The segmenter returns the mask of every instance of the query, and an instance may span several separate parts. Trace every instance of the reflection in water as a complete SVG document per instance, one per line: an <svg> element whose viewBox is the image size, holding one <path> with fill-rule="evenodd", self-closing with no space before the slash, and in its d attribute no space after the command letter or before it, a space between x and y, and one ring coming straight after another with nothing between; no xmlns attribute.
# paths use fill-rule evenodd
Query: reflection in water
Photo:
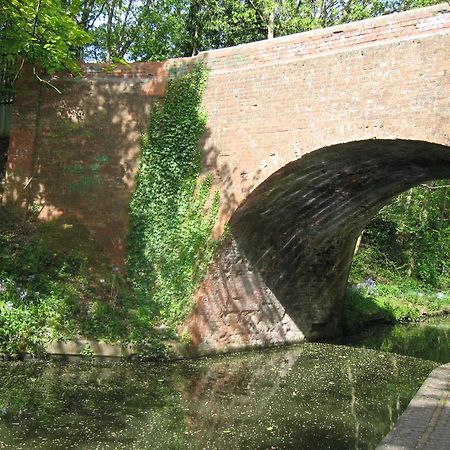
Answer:
<svg viewBox="0 0 450 450"><path fill-rule="evenodd" d="M413 323L406 325L385 326L369 328L362 333L345 339L345 343L362 347L375 349L388 352L417 357L442 363L450 362L450 315L434 318L422 323Z"/></svg>
<svg viewBox="0 0 450 450"><path fill-rule="evenodd" d="M47 449L63 448L188 449L326 449L373 448L387 432L436 363L369 350L322 344L305 344L290 348L168 364L113 364L84 362L77 364L30 362L0 362L0 448Z"/></svg>

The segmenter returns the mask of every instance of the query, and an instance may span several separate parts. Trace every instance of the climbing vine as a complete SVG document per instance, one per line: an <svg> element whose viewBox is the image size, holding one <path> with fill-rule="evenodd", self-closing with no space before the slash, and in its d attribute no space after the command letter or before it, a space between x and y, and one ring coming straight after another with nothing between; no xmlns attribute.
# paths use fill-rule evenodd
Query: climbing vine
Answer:
<svg viewBox="0 0 450 450"><path fill-rule="evenodd" d="M207 114L202 110L201 103L207 79L207 72L203 65L196 65L191 72L178 79L170 81L164 102L153 107L148 130L142 141L140 165L136 181L136 188L130 204L130 226L128 240L127 272L129 279L141 302L139 317L153 325L162 325L172 330L189 313L194 292L205 273L216 246L211 234L218 212L219 198L217 192L210 202L212 177L200 178L202 154L198 142L205 130Z"/></svg>

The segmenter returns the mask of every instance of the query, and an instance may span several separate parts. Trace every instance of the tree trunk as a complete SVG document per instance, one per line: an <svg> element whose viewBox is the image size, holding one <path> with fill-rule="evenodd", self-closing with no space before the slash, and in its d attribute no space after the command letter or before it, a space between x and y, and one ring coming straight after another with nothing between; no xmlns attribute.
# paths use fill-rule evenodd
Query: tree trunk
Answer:
<svg viewBox="0 0 450 450"><path fill-rule="evenodd" d="M363 234L363 232L361 232L361 233L357 239L355 246L354 252L354 256L356 255L359 249L361 242Z"/></svg>
<svg viewBox="0 0 450 450"><path fill-rule="evenodd" d="M267 38L269 39L273 39L274 37L274 32L275 12L275 5L274 5L271 10L269 14L268 23L268 29Z"/></svg>
<svg viewBox="0 0 450 450"><path fill-rule="evenodd" d="M199 36L199 25L197 21L195 24L193 40L192 53L191 57L192 56L196 56L195 55L197 51L197 48Z"/></svg>
<svg viewBox="0 0 450 450"><path fill-rule="evenodd" d="M115 5L115 1L110 3L109 5L107 21L107 26L106 47L106 62L108 63L112 63L112 24L114 15Z"/></svg>

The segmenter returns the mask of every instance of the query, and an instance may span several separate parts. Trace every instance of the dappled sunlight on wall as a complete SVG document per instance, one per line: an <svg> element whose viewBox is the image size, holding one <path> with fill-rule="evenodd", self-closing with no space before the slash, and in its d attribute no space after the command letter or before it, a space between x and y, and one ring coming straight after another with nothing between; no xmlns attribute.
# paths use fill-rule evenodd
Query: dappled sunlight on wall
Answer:
<svg viewBox="0 0 450 450"><path fill-rule="evenodd" d="M121 68L118 75L113 68L94 66L98 71L93 74L91 65L86 78L63 77L51 81L61 93L34 80L26 79L18 83L11 150L8 165L8 185L6 202L11 205L32 211L39 219L48 221L62 216L75 218L88 227L114 265L123 266L129 197L133 188L140 148L140 137L145 130L152 105L161 98L168 77L163 78L163 64L151 63L144 66L146 73L142 72L142 65ZM32 87L35 102L27 101Z"/></svg>

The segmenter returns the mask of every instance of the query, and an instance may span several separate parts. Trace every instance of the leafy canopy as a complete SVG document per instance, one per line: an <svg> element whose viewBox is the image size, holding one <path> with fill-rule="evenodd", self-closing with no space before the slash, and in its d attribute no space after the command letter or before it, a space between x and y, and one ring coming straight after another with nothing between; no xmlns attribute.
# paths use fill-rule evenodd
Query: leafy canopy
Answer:
<svg viewBox="0 0 450 450"><path fill-rule="evenodd" d="M160 60L173 57L192 56L201 51L232 46L290 34L367 18L438 3L442 0L338 0L303 0L162 0L158 1L112 0L107 2L100 0L85 0L80 3L82 9L78 16L83 27L91 32L93 41L86 51L86 55L89 59L111 62L122 59L130 61L145 60Z"/></svg>
<svg viewBox="0 0 450 450"><path fill-rule="evenodd" d="M79 49L87 44L89 40L88 34L77 26L73 18L77 11L77 4L69 6L60 0L3 0L0 4L0 55L11 55L24 58L28 62L43 68L46 72L51 73L60 69L66 69L73 72L78 72L78 67L76 63Z"/></svg>
<svg viewBox="0 0 450 450"><path fill-rule="evenodd" d="M0 55L19 55L50 72L62 68L77 71L76 59L108 62L162 60L174 57L191 56L201 51L231 46L367 18L440 2L440 0L339 0L310 0L304 1L290 0L97 0L1 0L0 5Z"/></svg>

